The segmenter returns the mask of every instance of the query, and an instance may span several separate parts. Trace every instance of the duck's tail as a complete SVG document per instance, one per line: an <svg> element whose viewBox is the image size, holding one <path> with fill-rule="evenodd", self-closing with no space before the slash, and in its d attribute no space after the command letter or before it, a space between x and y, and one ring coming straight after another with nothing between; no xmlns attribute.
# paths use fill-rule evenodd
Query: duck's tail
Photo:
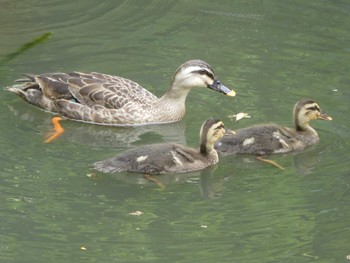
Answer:
<svg viewBox="0 0 350 263"><path fill-rule="evenodd" d="M55 112L57 112L57 108L52 100L51 100L45 96L39 86L36 82L33 82L29 79L25 80L25 79L15 81L20 83L13 86L7 87L5 89L17 95L25 101L33 105L48 111Z"/></svg>

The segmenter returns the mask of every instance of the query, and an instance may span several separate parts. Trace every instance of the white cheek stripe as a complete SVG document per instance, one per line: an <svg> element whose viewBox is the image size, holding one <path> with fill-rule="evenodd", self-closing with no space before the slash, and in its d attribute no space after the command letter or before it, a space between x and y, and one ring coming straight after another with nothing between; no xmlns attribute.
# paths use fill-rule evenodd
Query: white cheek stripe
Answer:
<svg viewBox="0 0 350 263"><path fill-rule="evenodd" d="M202 67L196 66L191 66L189 67L184 69L183 71L186 75L193 71L196 71L202 69Z"/></svg>

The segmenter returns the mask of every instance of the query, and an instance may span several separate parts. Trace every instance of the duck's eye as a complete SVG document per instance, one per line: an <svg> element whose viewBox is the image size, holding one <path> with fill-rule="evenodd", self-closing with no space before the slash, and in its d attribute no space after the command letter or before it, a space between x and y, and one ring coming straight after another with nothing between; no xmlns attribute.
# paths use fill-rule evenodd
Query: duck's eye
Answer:
<svg viewBox="0 0 350 263"><path fill-rule="evenodd" d="M205 75L212 79L214 79L214 75L210 72L205 69L200 69L192 72L202 75Z"/></svg>
<svg viewBox="0 0 350 263"><path fill-rule="evenodd" d="M217 130L224 129L224 125L222 124L221 124L214 129Z"/></svg>
<svg viewBox="0 0 350 263"><path fill-rule="evenodd" d="M198 74L205 75L209 75L210 74L207 70L203 69L201 69L197 71Z"/></svg>
<svg viewBox="0 0 350 263"><path fill-rule="evenodd" d="M317 106L311 106L313 107L309 107L306 109L313 111L320 111L319 107Z"/></svg>

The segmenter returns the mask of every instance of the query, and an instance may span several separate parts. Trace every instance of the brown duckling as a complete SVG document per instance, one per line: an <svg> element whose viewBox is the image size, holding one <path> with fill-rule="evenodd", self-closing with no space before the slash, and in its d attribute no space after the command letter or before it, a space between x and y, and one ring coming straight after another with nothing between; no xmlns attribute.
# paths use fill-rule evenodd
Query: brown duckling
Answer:
<svg viewBox="0 0 350 263"><path fill-rule="evenodd" d="M236 130L236 136L228 133L215 144L215 148L220 155L237 154L247 154L264 155L278 153L284 153L302 150L309 146L310 146L319 142L319 137L315 129L314 129L309 125L309 121L318 119L323 120L332 120L332 118L324 113L322 113L318 104L313 99L302 99L295 104L293 112L294 123L295 125L294 129L275 124L266 124L258 125Z"/></svg>
<svg viewBox="0 0 350 263"><path fill-rule="evenodd" d="M200 170L205 168L218 162L218 156L213 144L225 134L224 124L220 120L214 119L209 119L202 125L200 133L200 146L198 150L174 143L166 143L147 145L131 149L112 158L102 161L97 162L92 165L95 170L106 173L130 172L148 174L157 174L182 173Z"/></svg>

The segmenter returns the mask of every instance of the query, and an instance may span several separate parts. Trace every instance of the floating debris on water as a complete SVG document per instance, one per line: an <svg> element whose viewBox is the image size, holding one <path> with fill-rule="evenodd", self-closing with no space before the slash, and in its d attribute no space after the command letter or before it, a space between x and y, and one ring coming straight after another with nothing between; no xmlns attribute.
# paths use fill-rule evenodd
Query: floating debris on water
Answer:
<svg viewBox="0 0 350 263"><path fill-rule="evenodd" d="M235 117L235 121L238 121L243 118L250 118L252 117L248 115L250 114L241 112L240 113L232 115L227 116L231 119L234 119Z"/></svg>
<svg viewBox="0 0 350 263"><path fill-rule="evenodd" d="M144 212L140 211L132 211L134 212L130 212L129 215L140 216L144 214Z"/></svg>

